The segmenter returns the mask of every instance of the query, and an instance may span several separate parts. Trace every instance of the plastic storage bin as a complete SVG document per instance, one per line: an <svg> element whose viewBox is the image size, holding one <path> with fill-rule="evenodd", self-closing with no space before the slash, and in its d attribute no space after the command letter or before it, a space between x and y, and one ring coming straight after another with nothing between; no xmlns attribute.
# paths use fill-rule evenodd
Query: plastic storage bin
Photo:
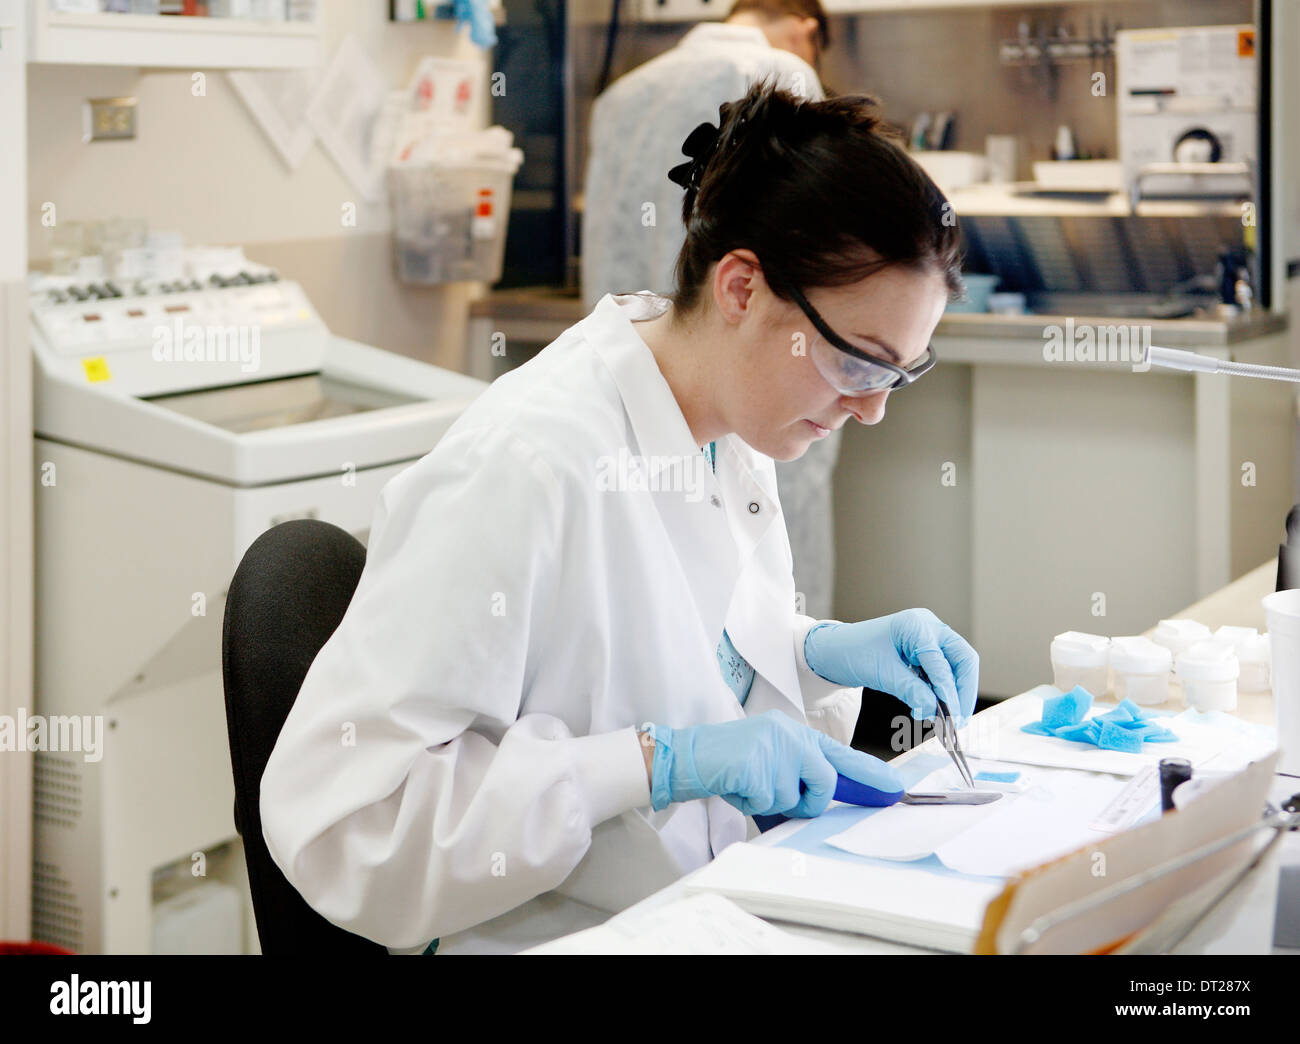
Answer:
<svg viewBox="0 0 1300 1044"><path fill-rule="evenodd" d="M1141 636L1121 636L1112 639L1110 647L1110 664L1113 675L1115 698L1121 701L1127 698L1140 705L1153 706L1165 703L1171 693L1169 687L1173 658L1169 649Z"/></svg>
<svg viewBox="0 0 1300 1044"><path fill-rule="evenodd" d="M1079 685L1097 698L1105 696L1108 690L1108 659L1109 641L1107 637L1085 633L1069 631L1056 636L1051 643L1050 657L1053 670L1055 687L1066 693Z"/></svg>
<svg viewBox="0 0 1300 1044"><path fill-rule="evenodd" d="M434 162L389 166L388 179L397 273L403 282L422 285L461 281L497 282L501 276L513 178L524 156L518 148L468 151L449 145L446 157Z"/></svg>

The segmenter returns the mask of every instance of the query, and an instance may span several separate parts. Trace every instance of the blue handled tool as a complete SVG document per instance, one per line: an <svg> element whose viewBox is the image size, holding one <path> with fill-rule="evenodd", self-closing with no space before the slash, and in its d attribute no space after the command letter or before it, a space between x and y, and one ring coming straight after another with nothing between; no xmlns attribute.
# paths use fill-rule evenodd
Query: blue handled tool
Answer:
<svg viewBox="0 0 1300 1044"><path fill-rule="evenodd" d="M973 791L922 793L892 792L884 791L837 773L837 781L834 797L836 801L866 807L886 807L898 803L914 805L973 805L989 803L1000 799L1003 793L996 791ZM753 817L760 831L764 832L786 821L788 817L779 814L769 816L757 815Z"/></svg>
<svg viewBox="0 0 1300 1044"><path fill-rule="evenodd" d="M842 774L837 774L837 782L834 794L834 799L841 802L870 807L885 807L896 803L904 797L904 791L891 792L884 791L852 779Z"/></svg>
<svg viewBox="0 0 1300 1044"><path fill-rule="evenodd" d="M1003 795L996 791L968 791L925 793L887 792L867 785L837 773L837 783L834 795L835 800L866 807L885 807L899 802L914 805L973 805L990 803L999 799Z"/></svg>

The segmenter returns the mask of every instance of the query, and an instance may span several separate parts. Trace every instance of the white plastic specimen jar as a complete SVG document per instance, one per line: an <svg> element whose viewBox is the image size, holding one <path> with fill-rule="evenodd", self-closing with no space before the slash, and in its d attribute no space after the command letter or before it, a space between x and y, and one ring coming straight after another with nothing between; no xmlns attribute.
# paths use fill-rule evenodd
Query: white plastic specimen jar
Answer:
<svg viewBox="0 0 1300 1044"><path fill-rule="evenodd" d="M1195 643L1211 639L1212 634L1209 628L1203 624L1193 620L1168 619L1159 621L1153 636L1155 642L1168 648L1175 657Z"/></svg>
<svg viewBox="0 0 1300 1044"><path fill-rule="evenodd" d="M1215 631L1214 640L1230 642L1233 646L1240 665L1240 676L1238 680L1238 691L1246 693L1267 691L1271 685L1270 670L1271 658L1268 634L1261 635L1254 627L1222 626Z"/></svg>
<svg viewBox="0 0 1300 1044"><path fill-rule="evenodd" d="M1203 712L1235 710L1237 705L1237 683L1240 671L1240 666L1231 643L1211 640L1194 644L1175 657L1176 671L1183 684L1188 706Z"/></svg>
<svg viewBox="0 0 1300 1044"><path fill-rule="evenodd" d="M1050 647L1050 657L1054 675L1054 685L1065 693L1079 685L1097 698L1103 697L1108 691L1108 661L1109 637L1080 632L1068 631L1054 637Z"/></svg>
<svg viewBox="0 0 1300 1044"><path fill-rule="evenodd" d="M1142 636L1122 636L1111 639L1110 664L1113 676L1115 698L1120 701L1127 698L1140 705L1152 706L1164 703L1169 697L1169 685L1174 657L1168 648Z"/></svg>

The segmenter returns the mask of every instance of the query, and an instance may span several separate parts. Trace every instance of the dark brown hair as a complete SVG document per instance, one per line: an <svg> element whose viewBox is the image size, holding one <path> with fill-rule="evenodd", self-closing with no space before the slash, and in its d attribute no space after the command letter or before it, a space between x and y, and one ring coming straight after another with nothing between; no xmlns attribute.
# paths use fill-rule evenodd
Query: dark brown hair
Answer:
<svg viewBox="0 0 1300 1044"><path fill-rule="evenodd" d="M815 18L818 24L817 37L820 51L825 51L830 45L830 37L828 17L819 0L736 0L727 15L728 19L739 13L750 12L760 15L771 22L785 16L793 16L799 18Z"/></svg>
<svg viewBox="0 0 1300 1044"><path fill-rule="evenodd" d="M940 273L952 298L962 294L960 233L952 206L903 147L898 135L883 124L875 97L849 94L813 103L760 80L739 100L721 105L718 142L700 176L697 192L688 189L682 202L686 237L675 264L674 312L682 317L697 311L710 266L734 249L746 248L757 254L773 292L784 300L793 300L784 287L846 286L886 267L898 265Z"/></svg>

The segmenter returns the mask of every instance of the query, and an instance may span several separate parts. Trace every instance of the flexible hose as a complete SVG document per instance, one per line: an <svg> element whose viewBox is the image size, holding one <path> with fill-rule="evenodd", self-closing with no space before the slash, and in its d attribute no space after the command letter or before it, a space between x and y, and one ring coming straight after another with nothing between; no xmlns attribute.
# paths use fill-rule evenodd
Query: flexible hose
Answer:
<svg viewBox="0 0 1300 1044"><path fill-rule="evenodd" d="M1293 382L1300 382L1300 370L1282 367L1226 361L1220 361L1218 365L1218 372L1230 375L1260 378Z"/></svg>

